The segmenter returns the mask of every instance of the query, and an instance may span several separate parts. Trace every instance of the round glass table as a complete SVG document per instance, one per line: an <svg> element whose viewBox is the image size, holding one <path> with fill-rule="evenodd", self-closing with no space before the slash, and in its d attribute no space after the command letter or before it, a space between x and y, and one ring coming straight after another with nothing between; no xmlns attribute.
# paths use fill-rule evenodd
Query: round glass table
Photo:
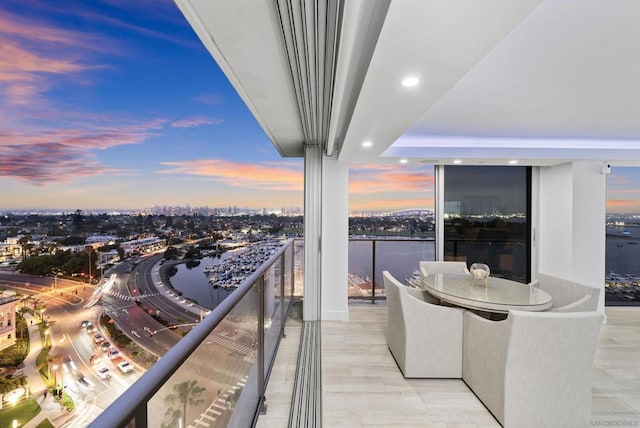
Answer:
<svg viewBox="0 0 640 428"><path fill-rule="evenodd" d="M506 313L510 310L535 311L542 311L551 307L552 299L550 295L541 289L525 284L505 279L489 276L486 286L471 284L471 276L462 274L436 274L426 276L421 284L424 289L436 298L454 305L477 310L496 313Z"/></svg>

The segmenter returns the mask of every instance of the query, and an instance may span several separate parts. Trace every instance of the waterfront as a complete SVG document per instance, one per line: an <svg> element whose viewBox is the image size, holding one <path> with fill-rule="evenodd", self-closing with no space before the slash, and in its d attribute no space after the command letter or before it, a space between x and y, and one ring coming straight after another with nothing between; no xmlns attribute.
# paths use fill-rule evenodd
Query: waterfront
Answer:
<svg viewBox="0 0 640 428"><path fill-rule="evenodd" d="M632 300L623 296L634 295L640 276L640 240L640 228L628 228L612 227L607 229L606 249L607 301L613 303ZM411 277L421 260L435 260L435 240L413 240L381 239L375 241L375 258L376 270L375 274L376 294L383 295L381 272L387 269L397 278L403 281ZM182 293L184 297L192 299L202 306L212 309L229 295L232 290L212 287L205 272L205 267L219 264L234 254L228 252L218 257L204 257L198 266L189 268L184 264L177 265L177 272L171 279L173 287ZM349 275L350 297L371 296L371 278L373 274L373 261L374 253L372 240L349 240Z"/></svg>
<svg viewBox="0 0 640 428"><path fill-rule="evenodd" d="M233 255L233 252L226 252L219 256L210 257L205 257L201 259L199 265L194 267L187 267L186 263L181 263L176 265L177 273L170 278L171 284L174 289L181 292L183 297L194 300L199 305L211 309L215 307L227 297L234 289L213 288L209 282L204 270L207 266L219 264Z"/></svg>

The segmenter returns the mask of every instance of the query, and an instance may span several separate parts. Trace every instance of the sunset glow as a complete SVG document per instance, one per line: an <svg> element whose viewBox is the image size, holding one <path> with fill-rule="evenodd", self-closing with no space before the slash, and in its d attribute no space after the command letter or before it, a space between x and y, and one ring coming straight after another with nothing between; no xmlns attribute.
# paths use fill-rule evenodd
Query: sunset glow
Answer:
<svg viewBox="0 0 640 428"><path fill-rule="evenodd" d="M303 159L282 159L171 0L157 1L150 10L147 3L107 0L87 2L29 0L21 2L3 2L0 6L0 193L3 209L138 209L157 204L185 204L214 207L231 205L275 208L303 205ZM350 165L350 211L387 211L434 207L434 185L433 166L399 165ZM640 212L639 174L634 168L614 168L608 179L608 211L624 213Z"/></svg>

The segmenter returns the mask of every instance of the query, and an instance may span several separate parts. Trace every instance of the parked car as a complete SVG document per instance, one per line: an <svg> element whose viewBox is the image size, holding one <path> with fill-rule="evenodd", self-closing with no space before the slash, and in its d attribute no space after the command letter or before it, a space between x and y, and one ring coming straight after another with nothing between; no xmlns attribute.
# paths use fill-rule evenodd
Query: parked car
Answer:
<svg viewBox="0 0 640 428"><path fill-rule="evenodd" d="M104 341L100 346L100 347L103 352L108 352L111 347L111 346L110 342L106 341Z"/></svg>
<svg viewBox="0 0 640 428"><path fill-rule="evenodd" d="M127 373L132 371L133 370L133 366L127 361L123 361L119 363L118 362L117 368L123 373Z"/></svg>
<svg viewBox="0 0 640 428"><path fill-rule="evenodd" d="M115 348L111 348L108 352L108 358L112 360L120 357L119 351Z"/></svg>
<svg viewBox="0 0 640 428"><path fill-rule="evenodd" d="M102 335L101 333L97 333L93 336L94 338L94 342L97 344L99 344L105 341L105 339Z"/></svg>
<svg viewBox="0 0 640 428"><path fill-rule="evenodd" d="M97 376L101 379L107 379L111 377L111 375L110 371L107 367L102 365L97 368L96 371Z"/></svg>

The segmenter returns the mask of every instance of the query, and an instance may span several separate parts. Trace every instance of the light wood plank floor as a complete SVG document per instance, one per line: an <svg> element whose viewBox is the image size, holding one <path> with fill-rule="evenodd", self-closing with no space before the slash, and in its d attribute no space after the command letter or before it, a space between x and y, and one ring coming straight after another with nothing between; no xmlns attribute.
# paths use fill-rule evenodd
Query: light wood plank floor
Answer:
<svg viewBox="0 0 640 428"><path fill-rule="evenodd" d="M404 379L385 344L386 306L383 302L375 305L356 303L350 305L350 322L322 322L323 414L323 426L331 427L500 427L495 419L461 380ZM591 426L617 426L640 427L640 308L611 307L606 309L608 323L603 327L593 369L593 413ZM300 323L291 319L287 326L287 336L282 342L266 393L268 409L267 414L260 417L258 426L262 428L286 427L295 373Z"/></svg>

